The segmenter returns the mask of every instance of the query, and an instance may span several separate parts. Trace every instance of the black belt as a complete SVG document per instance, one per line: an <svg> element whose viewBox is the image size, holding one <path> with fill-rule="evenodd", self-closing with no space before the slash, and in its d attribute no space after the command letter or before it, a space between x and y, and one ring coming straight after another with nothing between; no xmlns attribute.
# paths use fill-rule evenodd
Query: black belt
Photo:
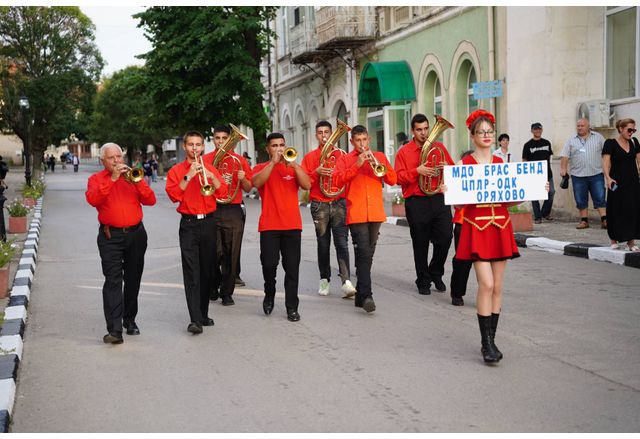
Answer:
<svg viewBox="0 0 640 439"><path fill-rule="evenodd" d="M112 233L113 231L126 233L130 232L135 231L142 225L142 222L141 222L134 225L126 227L116 227L108 225L102 224L101 225L102 229L108 228Z"/></svg>
<svg viewBox="0 0 640 439"><path fill-rule="evenodd" d="M198 214L194 215L188 214L181 214L183 219L188 220L199 220L211 217L213 217L215 211L205 214Z"/></svg>

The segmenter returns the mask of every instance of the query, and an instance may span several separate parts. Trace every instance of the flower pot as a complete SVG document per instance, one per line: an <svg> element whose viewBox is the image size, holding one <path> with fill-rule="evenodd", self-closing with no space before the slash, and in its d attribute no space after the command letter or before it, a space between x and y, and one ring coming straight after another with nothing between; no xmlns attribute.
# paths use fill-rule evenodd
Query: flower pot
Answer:
<svg viewBox="0 0 640 439"><path fill-rule="evenodd" d="M27 216L21 217L15 217L9 216L9 228L8 232L13 234L20 233L27 233Z"/></svg>
<svg viewBox="0 0 640 439"><path fill-rule="evenodd" d="M33 208L36 204L36 199L34 198L23 198L23 203L26 207L31 208Z"/></svg>
<svg viewBox="0 0 640 439"><path fill-rule="evenodd" d="M6 298L8 293L9 287L10 264L9 263L3 267L0 267L0 299Z"/></svg>
<svg viewBox="0 0 640 439"><path fill-rule="evenodd" d="M517 212L515 213L510 213L511 220L514 233L515 232L524 232L533 230L533 220L531 212Z"/></svg>
<svg viewBox="0 0 640 439"><path fill-rule="evenodd" d="M392 206L391 212L392 210L392 216L399 217L405 217L406 215L405 208L405 204L403 203L395 204L397 203L392 203L391 208Z"/></svg>

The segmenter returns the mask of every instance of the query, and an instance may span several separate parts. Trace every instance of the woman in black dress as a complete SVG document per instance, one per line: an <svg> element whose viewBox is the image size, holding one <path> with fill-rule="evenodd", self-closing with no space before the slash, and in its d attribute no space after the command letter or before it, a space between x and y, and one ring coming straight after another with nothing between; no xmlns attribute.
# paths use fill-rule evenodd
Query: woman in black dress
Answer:
<svg viewBox="0 0 640 439"><path fill-rule="evenodd" d="M602 155L603 169L607 191L607 203L608 233L611 240L611 247L617 249L620 242L626 242L628 251L640 251L634 240L640 237L640 183L638 169L640 162L640 145L637 139L632 137L636 131L634 119L627 118L618 121L616 125L619 135L614 139L607 139L604 144Z"/></svg>

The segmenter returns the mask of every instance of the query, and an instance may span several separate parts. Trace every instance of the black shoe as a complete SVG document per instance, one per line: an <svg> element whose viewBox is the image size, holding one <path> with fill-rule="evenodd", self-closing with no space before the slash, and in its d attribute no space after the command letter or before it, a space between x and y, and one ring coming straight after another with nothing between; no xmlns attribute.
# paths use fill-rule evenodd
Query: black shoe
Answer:
<svg viewBox="0 0 640 439"><path fill-rule="evenodd" d="M210 301L215 301L220 297L219 292L216 288L215 290L214 290L210 293L209 298Z"/></svg>
<svg viewBox="0 0 640 439"><path fill-rule="evenodd" d="M240 286L244 286L246 285L244 281L238 276L235 280L235 285Z"/></svg>
<svg viewBox="0 0 640 439"><path fill-rule="evenodd" d="M222 298L222 302L221 302L223 306L230 306L235 305L235 302L231 296L225 296L223 297Z"/></svg>
<svg viewBox="0 0 640 439"><path fill-rule="evenodd" d="M431 293L430 287L426 286L427 287L419 287L418 289L418 293L421 295L430 295Z"/></svg>
<svg viewBox="0 0 640 439"><path fill-rule="evenodd" d="M364 307L363 306L362 302L360 302L356 300L355 303L355 307L360 308Z"/></svg>
<svg viewBox="0 0 640 439"><path fill-rule="evenodd" d="M196 322L191 322L188 326L187 331L193 334L201 334L203 331L202 325L200 323Z"/></svg>
<svg viewBox="0 0 640 439"><path fill-rule="evenodd" d="M446 286L442 279L434 279L433 282L435 287L437 291L441 292L445 292L446 290Z"/></svg>
<svg viewBox="0 0 640 439"><path fill-rule="evenodd" d="M268 299L266 296L263 301L263 310L266 315L270 315L272 312L274 307L274 303L273 299Z"/></svg>
<svg viewBox="0 0 640 439"><path fill-rule="evenodd" d="M374 300L369 296L365 298L363 302L362 307L367 313L370 313L376 310L376 306Z"/></svg>
<svg viewBox="0 0 640 439"><path fill-rule="evenodd" d="M132 322L123 322L123 326L126 330L126 334L129 335L140 335L140 331L135 321L130 321Z"/></svg>
<svg viewBox="0 0 640 439"><path fill-rule="evenodd" d="M214 320L210 318L204 319L201 323L202 326L214 326Z"/></svg>
<svg viewBox="0 0 640 439"><path fill-rule="evenodd" d="M457 306L464 306L464 301L462 297L453 297L452 295L452 305Z"/></svg>
<svg viewBox="0 0 640 439"><path fill-rule="evenodd" d="M287 308L287 319L292 322L296 322L300 320L300 316L297 310L293 308Z"/></svg>
<svg viewBox="0 0 640 439"><path fill-rule="evenodd" d="M103 338L103 342L105 343L118 344L122 344L123 342L122 332L108 332Z"/></svg>

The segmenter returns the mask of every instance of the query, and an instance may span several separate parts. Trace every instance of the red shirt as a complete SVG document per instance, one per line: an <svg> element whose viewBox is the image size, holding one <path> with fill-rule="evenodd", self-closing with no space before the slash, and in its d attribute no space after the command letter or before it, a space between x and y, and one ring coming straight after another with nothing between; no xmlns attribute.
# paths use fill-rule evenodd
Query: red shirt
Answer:
<svg viewBox="0 0 640 439"><path fill-rule="evenodd" d="M463 224L464 220L464 206L454 206L454 213L452 221L455 224Z"/></svg>
<svg viewBox="0 0 640 439"><path fill-rule="evenodd" d="M294 169L278 162L274 167L268 179L258 190L261 198L262 208L259 223L259 232L271 230L302 230L302 220L299 207L298 190L299 186ZM253 169L253 174L256 175L267 166L270 162L264 162L256 165Z"/></svg>
<svg viewBox="0 0 640 439"><path fill-rule="evenodd" d="M252 178L252 171L248 163L245 158L232 151L228 153L240 160L240 162L242 169L245 173L245 178L250 182ZM241 204L243 199L242 191L243 191L241 184L234 198L229 204ZM210 153L203 155L203 159L205 163L213 164L213 160L214 160L217 149L215 149ZM230 185L225 181L228 185L228 196L231 191L238 185L238 181L237 172L234 172L233 175L232 180ZM224 167L226 161L231 159L222 160L221 167Z"/></svg>
<svg viewBox="0 0 640 439"><path fill-rule="evenodd" d="M384 177L376 177L370 164L366 162L361 166L356 166L359 154L355 149L339 159L334 173L337 185L345 185L347 215L346 224L387 221L383 202L382 181L390 185L395 185L397 181L397 175L384 154L380 152L373 152L376 159L387 167L387 172Z"/></svg>
<svg viewBox="0 0 640 439"><path fill-rule="evenodd" d="M320 164L321 151L322 147L318 147L304 156L301 166L310 178L311 182L310 199L314 201L325 202L330 202L337 199L345 198L345 193L344 191L338 196L331 198L324 195L320 189L320 176L316 171ZM334 175L332 178L332 187L336 187Z"/></svg>
<svg viewBox="0 0 640 439"><path fill-rule="evenodd" d="M141 204L152 206L157 202L153 191L144 180L134 184L129 182L123 177L119 178L114 182L111 178L112 173L105 169L90 176L85 194L87 202L98 210L98 219L101 224L117 227L130 227L141 222L143 215Z"/></svg>
<svg viewBox="0 0 640 439"><path fill-rule="evenodd" d="M216 198L224 198L227 194L227 186L220 174L210 163L205 162L205 167L215 175L221 183L221 186L216 190L212 196L205 196L200 193L201 187L199 175L194 176L189 182L184 192L179 186L185 175L190 171L191 163L187 160L184 161L173 166L167 174L167 180L165 190L169 197L174 202L180 202L176 210L180 213L192 215L203 214L207 214L215 211L217 206Z"/></svg>
<svg viewBox="0 0 640 439"><path fill-rule="evenodd" d="M416 168L422 164L420 159L422 148L416 144L415 139L398 149L396 156L395 163L395 169L397 173L398 181L402 188L403 196L405 198L412 196L427 196L419 187L419 175ZM454 162L450 156L445 146L441 143L436 141L431 145L440 147L444 152L446 164L454 166ZM432 179L432 187L427 188L431 191L436 189L435 179Z"/></svg>

